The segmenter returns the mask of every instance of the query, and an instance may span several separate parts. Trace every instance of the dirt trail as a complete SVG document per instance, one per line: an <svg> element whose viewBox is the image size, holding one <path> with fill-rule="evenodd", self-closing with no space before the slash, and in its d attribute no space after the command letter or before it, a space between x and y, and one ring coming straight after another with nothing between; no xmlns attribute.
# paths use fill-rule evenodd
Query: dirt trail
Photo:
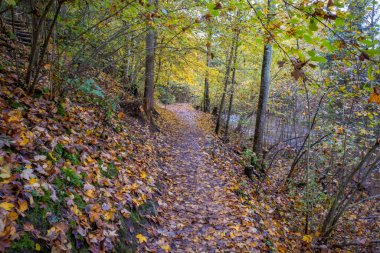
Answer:
<svg viewBox="0 0 380 253"><path fill-rule="evenodd" d="M168 153L171 157L166 157L165 167L166 175L170 180L169 187L159 201L158 215L159 219L158 225L144 250L151 249L160 252L212 252L254 252L261 245L252 212L240 202L233 190L237 180L230 175L232 160L227 157L216 157L212 142L214 142L212 135L204 132L199 126L202 114L185 104L176 104L167 107L172 114L171 121L164 130L168 132L167 137Z"/></svg>

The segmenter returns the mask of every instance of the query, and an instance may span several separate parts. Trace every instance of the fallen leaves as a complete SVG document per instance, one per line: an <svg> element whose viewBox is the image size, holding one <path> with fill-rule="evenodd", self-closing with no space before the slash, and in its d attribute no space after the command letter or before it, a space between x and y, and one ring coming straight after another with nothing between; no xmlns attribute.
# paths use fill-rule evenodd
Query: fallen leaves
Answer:
<svg viewBox="0 0 380 253"><path fill-rule="evenodd" d="M310 235L304 235L302 238L303 241L309 244L309 242L310 244L312 240L312 236Z"/></svg>
<svg viewBox="0 0 380 253"><path fill-rule="evenodd" d="M15 207L13 203L6 202L2 202L1 204L0 202L0 208L2 208L8 211L9 211Z"/></svg>
<svg viewBox="0 0 380 253"><path fill-rule="evenodd" d="M0 167L0 178L6 179L11 177L11 166L8 164L5 165Z"/></svg>
<svg viewBox="0 0 380 253"><path fill-rule="evenodd" d="M375 87L374 86L373 93L372 92L368 101L368 103L375 103L379 105L380 105L380 92L379 88Z"/></svg>
<svg viewBox="0 0 380 253"><path fill-rule="evenodd" d="M143 235L141 234L137 234L136 237L139 243L142 243L147 242L147 238Z"/></svg>
<svg viewBox="0 0 380 253"><path fill-rule="evenodd" d="M204 252L215 251L248 252L266 248L263 235L258 223L251 210L243 205L247 200L236 196L234 190L239 189L235 172L240 168L233 154L223 149L218 149L217 153L213 154L209 153L205 144L209 139L216 143L216 138L212 136L211 124L207 114L198 113L190 105L171 105L167 107L169 111L159 110L160 115L163 119L161 128L165 130L166 138L161 141L162 161L168 175L167 190L157 201L158 205L158 228L151 226L149 240L142 248L155 252ZM214 145L222 145L220 142Z"/></svg>
<svg viewBox="0 0 380 253"><path fill-rule="evenodd" d="M134 126L139 123L121 113L115 115L111 120L111 124L119 129L116 133L112 128L98 123L103 119L102 111L92 107L84 107L80 102L75 102L65 99L58 111L56 103L42 98L35 99L21 92L15 93L15 88L11 86L0 86L0 253L13 244L16 244L25 232L33 240L38 240L45 243L35 244L27 250L46 251L48 248L56 252L67 252L74 246L85 251L90 249L97 252L104 250L108 252L114 251L119 239L121 224L115 220L131 219L131 210L145 203L155 193L155 180L159 172L155 147L150 139L148 127ZM17 101L19 109L13 109L7 101ZM6 99L2 96L13 96ZM78 247L77 240L81 242Z"/></svg>
<svg viewBox="0 0 380 253"><path fill-rule="evenodd" d="M166 252L170 252L171 248L169 244L168 243L164 243L166 244L160 245L161 250L162 249Z"/></svg>
<svg viewBox="0 0 380 253"><path fill-rule="evenodd" d="M18 203L19 207L18 208L21 213L25 212L28 208L28 204L27 201L20 199L19 198Z"/></svg>

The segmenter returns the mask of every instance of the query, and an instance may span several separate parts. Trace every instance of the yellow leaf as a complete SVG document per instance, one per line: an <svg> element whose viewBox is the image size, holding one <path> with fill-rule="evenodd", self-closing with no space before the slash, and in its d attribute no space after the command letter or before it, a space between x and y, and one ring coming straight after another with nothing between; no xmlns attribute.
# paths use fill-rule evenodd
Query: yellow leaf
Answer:
<svg viewBox="0 0 380 253"><path fill-rule="evenodd" d="M9 219L13 221L17 220L18 216L18 214L17 213L12 211L12 213L11 211L8 215Z"/></svg>
<svg viewBox="0 0 380 253"><path fill-rule="evenodd" d="M237 231L241 228L237 225L231 225L230 227L236 230Z"/></svg>
<svg viewBox="0 0 380 253"><path fill-rule="evenodd" d="M94 161L89 155L86 159L89 163L93 163Z"/></svg>
<svg viewBox="0 0 380 253"><path fill-rule="evenodd" d="M8 115L11 117L8 118L8 122L17 122L21 121L21 117L22 117L21 111L16 109L16 110L11 111Z"/></svg>
<svg viewBox="0 0 380 253"><path fill-rule="evenodd" d="M373 92L370 96L369 101L368 99L368 103L378 103L376 104L380 105L380 95L378 95L374 93Z"/></svg>
<svg viewBox="0 0 380 253"><path fill-rule="evenodd" d="M2 202L0 205L0 207L8 211L12 209L13 207L14 209L14 204L7 202Z"/></svg>
<svg viewBox="0 0 380 253"><path fill-rule="evenodd" d="M162 250L163 249L165 252L169 252L171 249L170 245L166 243L166 244L160 246Z"/></svg>
<svg viewBox="0 0 380 253"><path fill-rule="evenodd" d="M56 161L56 159L52 153L53 152L49 152L48 154L48 158L54 161Z"/></svg>
<svg viewBox="0 0 380 253"><path fill-rule="evenodd" d="M310 235L304 235L302 239L303 241L307 243L311 243L312 239L312 236Z"/></svg>
<svg viewBox="0 0 380 253"><path fill-rule="evenodd" d="M28 169L32 169L32 168L31 164L28 164L24 166L26 167L24 168Z"/></svg>
<svg viewBox="0 0 380 253"><path fill-rule="evenodd" d="M40 244L36 243L35 247L36 251L40 251L41 249L41 248Z"/></svg>
<svg viewBox="0 0 380 253"><path fill-rule="evenodd" d="M11 169L9 165L5 165L1 167L0 168L0 178L6 179L11 177Z"/></svg>
<svg viewBox="0 0 380 253"><path fill-rule="evenodd" d="M21 132L20 134L20 138L21 138L19 142L19 144L20 146L24 146L28 144L29 143L29 139L27 137L25 132Z"/></svg>
<svg viewBox="0 0 380 253"><path fill-rule="evenodd" d="M38 179L36 178L32 178L29 180L29 184L32 185L38 182Z"/></svg>
<svg viewBox="0 0 380 253"><path fill-rule="evenodd" d="M74 204L72 208L71 209L75 215L79 216L81 213L82 212L78 209L77 205Z"/></svg>
<svg viewBox="0 0 380 253"><path fill-rule="evenodd" d="M105 212L104 215L105 220L108 220L106 221L111 220L115 217L114 216L112 212Z"/></svg>
<svg viewBox="0 0 380 253"><path fill-rule="evenodd" d="M143 179L145 179L147 175L146 172L142 171L140 177Z"/></svg>
<svg viewBox="0 0 380 253"><path fill-rule="evenodd" d="M19 208L18 208L21 213L22 211L22 213L26 211L28 209L28 205L27 201L20 199L18 201Z"/></svg>
<svg viewBox="0 0 380 253"><path fill-rule="evenodd" d="M342 126L338 128L337 131L338 134L343 134L344 132L344 127Z"/></svg>
<svg viewBox="0 0 380 253"><path fill-rule="evenodd" d="M132 191L136 190L138 187L139 186L135 183L133 183L130 188Z"/></svg>
<svg viewBox="0 0 380 253"><path fill-rule="evenodd" d="M86 196L88 196L90 198L94 198L94 190L88 190L85 192Z"/></svg>
<svg viewBox="0 0 380 253"><path fill-rule="evenodd" d="M137 234L136 237L138 239L139 243L142 243L147 242L147 238L143 235L141 234Z"/></svg>

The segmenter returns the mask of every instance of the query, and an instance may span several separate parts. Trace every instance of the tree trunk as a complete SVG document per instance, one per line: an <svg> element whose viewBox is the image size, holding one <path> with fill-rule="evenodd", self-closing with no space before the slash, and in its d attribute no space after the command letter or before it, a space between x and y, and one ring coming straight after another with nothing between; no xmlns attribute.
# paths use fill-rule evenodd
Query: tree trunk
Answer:
<svg viewBox="0 0 380 253"><path fill-rule="evenodd" d="M204 97L204 106L203 111L206 112L210 112L210 105L209 86L208 67L210 67L211 49L211 40L212 34L211 30L209 30L207 44L206 64L206 69L205 78Z"/></svg>
<svg viewBox="0 0 380 253"><path fill-rule="evenodd" d="M155 46L156 34L153 27L148 23L148 31L146 37L146 49L145 72L145 81L144 98L143 107L149 121L153 123L152 113L154 105L154 70L155 62L154 64L155 52ZM152 6L153 0L151 0L149 2Z"/></svg>
<svg viewBox="0 0 380 253"><path fill-rule="evenodd" d="M225 127L224 138L223 138L225 142L228 142L229 126L230 119L233 105L234 92L235 86L235 79L237 63L238 46L239 40L239 35L240 31L237 31L237 33L235 43L233 61L233 66L231 82L230 95L229 106L228 110L226 123Z"/></svg>
<svg viewBox="0 0 380 253"><path fill-rule="evenodd" d="M268 33L266 40L268 40L264 46L264 49L262 65L261 78L259 96L256 119L255 131L253 145L253 152L257 155L260 160L263 154L263 140L265 127L267 106L269 90L270 82L270 71L272 52L272 46L270 43L270 37ZM270 21L270 0L268 0L268 6L267 25Z"/></svg>
<svg viewBox="0 0 380 253"><path fill-rule="evenodd" d="M261 79L259 96L255 130L253 146L253 152L255 152L257 156L262 157L264 131L266 119L266 115L265 115L267 108L270 80L270 67L271 63L272 47L269 43L264 46L264 54L262 66Z"/></svg>
<svg viewBox="0 0 380 253"><path fill-rule="evenodd" d="M32 44L29 56L28 68L27 69L25 79L25 86L30 89L30 82L34 73L34 72L38 59L40 43L40 38L42 26L51 7L54 2L54 0L50 0L45 7L43 13L38 13L38 8L36 7L36 3L33 2L35 1L30 1L30 4L32 16Z"/></svg>
<svg viewBox="0 0 380 253"><path fill-rule="evenodd" d="M29 88L29 92L34 93L34 90L38 80L38 77L40 73L44 60L44 56L45 56L50 39L53 33L53 30L58 18L61 8L63 4L63 1L59 1L55 11L54 17L52 22L49 28L48 33L44 41L43 45L39 54L39 58L36 67L35 65L34 78L32 82L32 83Z"/></svg>
<svg viewBox="0 0 380 253"><path fill-rule="evenodd" d="M216 124L215 133L218 134L220 129L221 120L221 116L224 109L225 99L227 91L228 85L230 78L231 67L234 49L235 42L236 38L236 34L235 37L232 41L230 50L226 65L226 72L224 82L224 86L221 100L218 112L217 120Z"/></svg>

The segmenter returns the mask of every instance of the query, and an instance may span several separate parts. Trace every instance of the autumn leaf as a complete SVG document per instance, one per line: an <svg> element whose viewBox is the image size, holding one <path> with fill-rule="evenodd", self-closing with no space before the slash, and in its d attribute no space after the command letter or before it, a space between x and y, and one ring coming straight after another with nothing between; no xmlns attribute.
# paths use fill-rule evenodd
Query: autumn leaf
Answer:
<svg viewBox="0 0 380 253"><path fill-rule="evenodd" d="M13 221L17 220L18 216L19 215L15 212L10 212L8 215L9 219Z"/></svg>
<svg viewBox="0 0 380 253"><path fill-rule="evenodd" d="M125 116L126 115L122 112L120 112L119 111L118 116L119 119L123 119Z"/></svg>
<svg viewBox="0 0 380 253"><path fill-rule="evenodd" d="M29 139L27 137L25 132L21 132L20 137L19 145L22 146L24 146L28 144L29 143Z"/></svg>
<svg viewBox="0 0 380 253"><path fill-rule="evenodd" d="M166 243L167 244L160 245L160 248L164 250L165 252L169 252L171 249L170 245Z"/></svg>
<svg viewBox="0 0 380 253"><path fill-rule="evenodd" d="M7 202L2 202L0 205L0 207L8 211L12 209L13 207L14 209L14 204Z"/></svg>
<svg viewBox="0 0 380 253"><path fill-rule="evenodd" d="M20 199L18 201L19 208L18 209L21 213L25 212L28 208L28 204L27 201Z"/></svg>
<svg viewBox="0 0 380 253"><path fill-rule="evenodd" d="M141 234L137 234L136 237L138 239L139 243L142 243L147 242L147 238L143 235Z"/></svg>
<svg viewBox="0 0 380 253"><path fill-rule="evenodd" d="M10 177L11 177L11 170L9 165L8 164L1 167L0 168L0 178L6 179Z"/></svg>
<svg viewBox="0 0 380 253"><path fill-rule="evenodd" d="M380 92L379 88L375 87L374 88L373 94L372 92L368 101L368 103L375 103L379 105L380 105Z"/></svg>
<svg viewBox="0 0 380 253"><path fill-rule="evenodd" d="M86 196L88 196L90 198L94 198L94 190L90 189L85 192Z"/></svg>
<svg viewBox="0 0 380 253"><path fill-rule="evenodd" d="M303 241L307 243L311 243L312 239L312 236L310 235L304 235L302 238Z"/></svg>
<svg viewBox="0 0 380 253"><path fill-rule="evenodd" d="M344 132L344 128L345 127L341 126L339 127L338 127L336 132L338 133L336 134L343 134Z"/></svg>
<svg viewBox="0 0 380 253"><path fill-rule="evenodd" d="M93 163L94 161L94 160L91 156L87 156L86 160L90 163Z"/></svg>
<svg viewBox="0 0 380 253"><path fill-rule="evenodd" d="M8 115L9 117L7 121L11 123L14 122L20 122L22 118L22 115L20 110L15 110L11 111Z"/></svg>

